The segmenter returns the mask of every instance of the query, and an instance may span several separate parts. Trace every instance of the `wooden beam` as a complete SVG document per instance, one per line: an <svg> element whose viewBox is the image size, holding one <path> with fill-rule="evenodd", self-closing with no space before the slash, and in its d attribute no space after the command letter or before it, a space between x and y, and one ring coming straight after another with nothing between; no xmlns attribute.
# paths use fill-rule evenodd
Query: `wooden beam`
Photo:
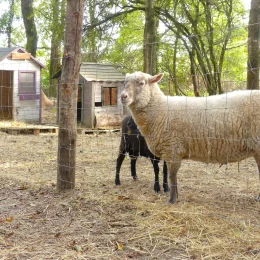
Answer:
<svg viewBox="0 0 260 260"><path fill-rule="evenodd" d="M25 59L30 59L31 55L30 53L12 53L12 59L16 60Z"/></svg>

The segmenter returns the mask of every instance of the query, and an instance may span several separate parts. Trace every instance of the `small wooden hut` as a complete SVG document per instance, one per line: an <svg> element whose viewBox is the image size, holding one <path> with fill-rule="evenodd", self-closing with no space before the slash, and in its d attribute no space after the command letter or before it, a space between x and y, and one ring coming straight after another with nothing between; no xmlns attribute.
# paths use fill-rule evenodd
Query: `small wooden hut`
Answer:
<svg viewBox="0 0 260 260"><path fill-rule="evenodd" d="M87 127L92 128L97 127L118 126L121 124L122 116L126 113L120 101L120 94L122 90L125 76L118 70L110 64L91 63L83 62L80 68L80 72L77 105L78 103L77 112L77 120ZM53 78L58 78L60 81L61 71L60 71L54 75ZM58 96L58 109L59 107L59 94ZM58 121L59 119L59 108L58 110Z"/></svg>
<svg viewBox="0 0 260 260"><path fill-rule="evenodd" d="M12 47L14 48L4 48L0 47L0 119L4 120L6 119L31 122L41 122L41 92L42 88L41 79L42 75L41 70L46 67L29 53L22 48Z"/></svg>

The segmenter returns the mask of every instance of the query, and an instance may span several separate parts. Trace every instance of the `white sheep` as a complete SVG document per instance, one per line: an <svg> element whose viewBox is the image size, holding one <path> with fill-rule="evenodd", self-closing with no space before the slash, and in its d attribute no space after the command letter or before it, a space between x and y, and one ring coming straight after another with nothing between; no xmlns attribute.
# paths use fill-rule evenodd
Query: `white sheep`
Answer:
<svg viewBox="0 0 260 260"><path fill-rule="evenodd" d="M165 96L157 84L164 75L160 74L153 76L140 72L136 72L132 74L127 74L125 79L124 88L121 94L121 100L123 104L128 106L141 132L144 136L151 151L157 156L165 160L169 169L170 189L170 203L176 203L178 195L177 186L177 173L181 165L182 159L190 159L207 163L213 163L226 164L230 162L236 162L252 156L254 157L258 167L258 171L260 171L260 90L254 90L236 91L220 95L205 97Z"/></svg>

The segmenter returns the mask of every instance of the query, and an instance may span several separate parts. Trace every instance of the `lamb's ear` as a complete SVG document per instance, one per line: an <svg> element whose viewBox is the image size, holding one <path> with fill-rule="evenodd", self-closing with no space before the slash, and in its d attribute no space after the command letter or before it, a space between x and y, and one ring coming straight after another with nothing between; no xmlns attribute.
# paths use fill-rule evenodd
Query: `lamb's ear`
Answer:
<svg viewBox="0 0 260 260"><path fill-rule="evenodd" d="M152 76L150 79L150 83L158 83L162 78L164 74L162 73L160 73L160 74Z"/></svg>

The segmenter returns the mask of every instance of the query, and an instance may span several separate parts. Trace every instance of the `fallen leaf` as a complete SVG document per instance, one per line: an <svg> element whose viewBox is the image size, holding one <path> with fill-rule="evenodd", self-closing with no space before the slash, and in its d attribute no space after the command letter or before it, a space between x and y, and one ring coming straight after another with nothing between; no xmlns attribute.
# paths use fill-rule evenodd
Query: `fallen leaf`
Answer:
<svg viewBox="0 0 260 260"><path fill-rule="evenodd" d="M28 189L28 187L24 185L19 188L17 189L20 190L24 190Z"/></svg>
<svg viewBox="0 0 260 260"><path fill-rule="evenodd" d="M54 237L58 238L58 237L62 236L61 235L60 231L59 233L55 234Z"/></svg>
<svg viewBox="0 0 260 260"><path fill-rule="evenodd" d="M124 196L118 196L118 200L129 200L131 198Z"/></svg>
<svg viewBox="0 0 260 260"><path fill-rule="evenodd" d="M10 237L14 234L14 232L10 232L12 233L7 234L4 239L8 239Z"/></svg>
<svg viewBox="0 0 260 260"><path fill-rule="evenodd" d="M11 222L13 221L14 217L12 215L11 217L6 219L5 221L10 223Z"/></svg>
<svg viewBox="0 0 260 260"><path fill-rule="evenodd" d="M74 250L78 252L82 252L82 247L78 245L75 245L74 248Z"/></svg>
<svg viewBox="0 0 260 260"><path fill-rule="evenodd" d="M117 249L121 251L122 251L124 247L122 243L115 242L117 243Z"/></svg>

